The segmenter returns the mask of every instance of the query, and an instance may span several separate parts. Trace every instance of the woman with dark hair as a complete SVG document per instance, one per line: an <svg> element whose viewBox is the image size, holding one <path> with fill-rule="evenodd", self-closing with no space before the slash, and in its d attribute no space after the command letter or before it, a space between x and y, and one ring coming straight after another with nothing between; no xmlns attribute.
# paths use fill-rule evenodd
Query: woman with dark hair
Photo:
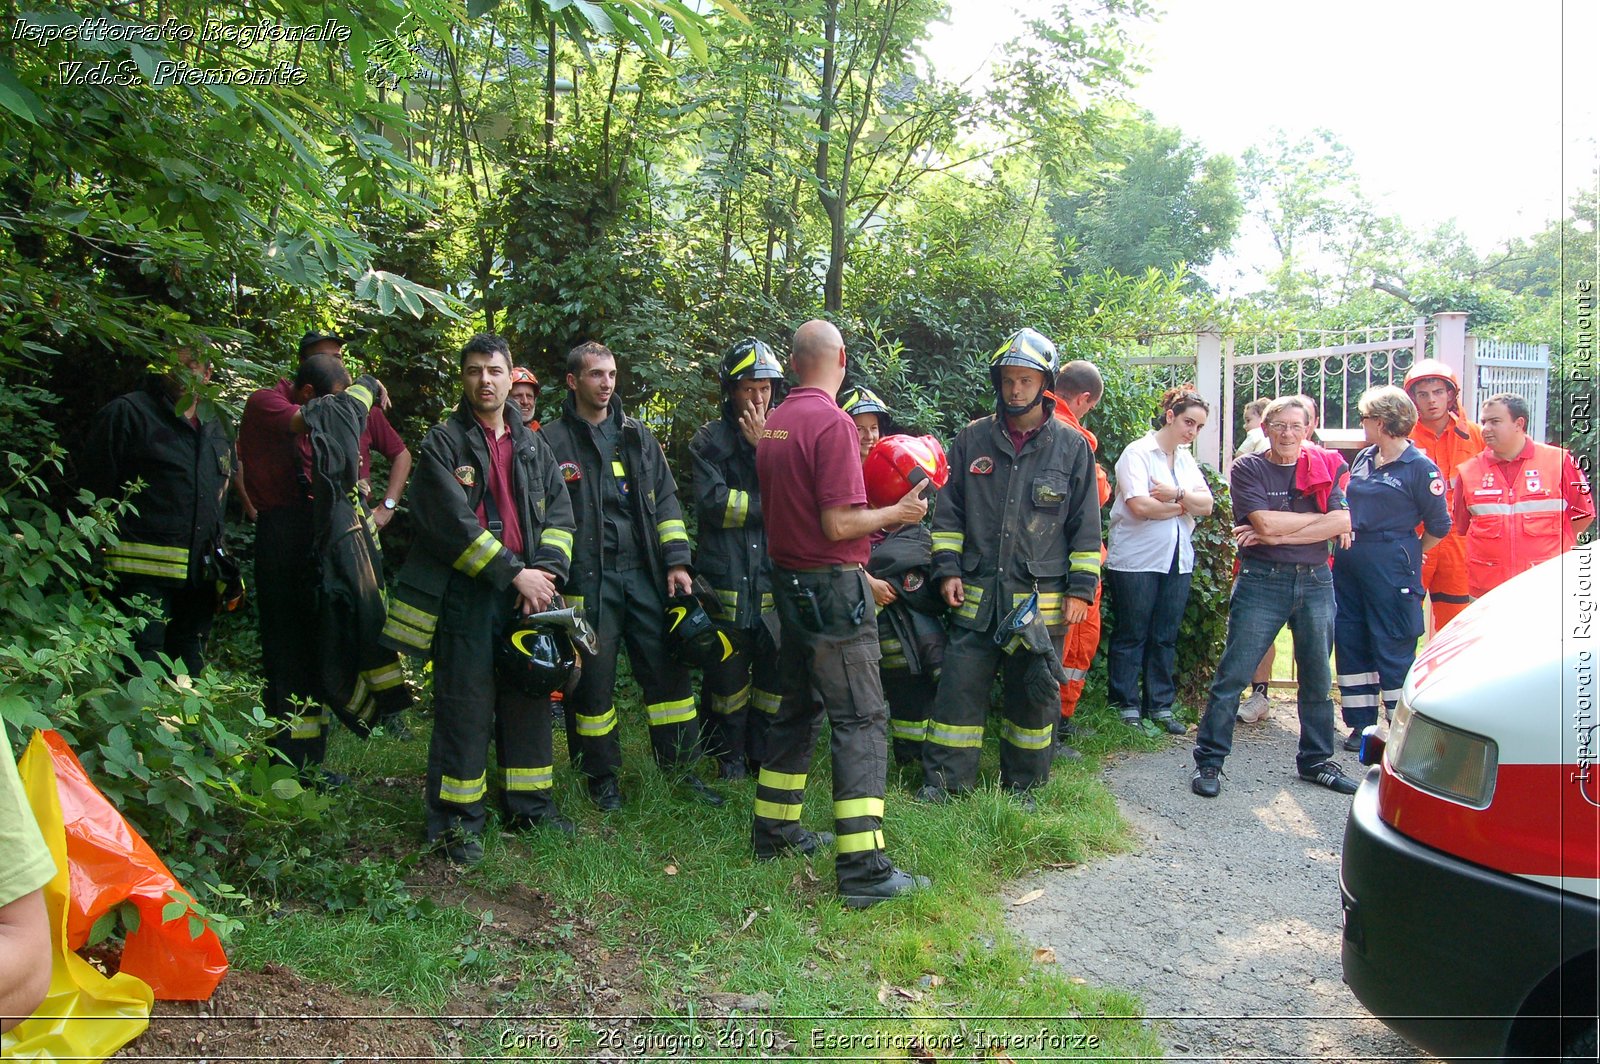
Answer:
<svg viewBox="0 0 1600 1064"><path fill-rule="evenodd" d="M1335 549L1333 575L1336 605L1334 641L1342 717L1350 732L1344 743L1345 750L1359 750L1362 729L1376 723L1380 704L1390 714L1415 656L1417 640L1423 632L1421 553L1441 541L1452 525L1445 503L1445 484L1435 464L1407 439L1417 420L1416 408L1406 392L1392 385L1368 389L1358 400L1367 446L1352 462L1346 494L1351 520L1351 542Z"/></svg>
<svg viewBox="0 0 1600 1064"><path fill-rule="evenodd" d="M1187 449L1206 422L1210 406L1193 390L1176 387L1163 395L1154 430L1126 448L1116 465L1116 496L1112 506L1106 576L1115 611L1115 624L1108 651L1108 698L1126 725L1139 726L1144 716L1171 734L1182 734L1186 728L1172 715L1175 690L1173 671L1177 635L1188 597L1194 562L1192 535L1197 518L1211 514L1214 501L1200 467Z"/></svg>

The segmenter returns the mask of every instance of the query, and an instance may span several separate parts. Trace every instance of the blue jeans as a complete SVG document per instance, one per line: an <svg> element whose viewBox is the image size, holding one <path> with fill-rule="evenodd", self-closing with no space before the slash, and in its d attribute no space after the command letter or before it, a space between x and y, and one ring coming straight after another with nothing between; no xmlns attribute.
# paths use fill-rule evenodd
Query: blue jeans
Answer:
<svg viewBox="0 0 1600 1064"><path fill-rule="evenodd" d="M1106 570L1106 577L1115 610L1115 625L1108 647L1108 696L1110 704L1121 713L1149 716L1171 713L1176 692L1173 673L1177 636L1189 593L1192 574ZM1140 688L1141 674L1143 681L1142 698Z"/></svg>
<svg viewBox="0 0 1600 1064"><path fill-rule="evenodd" d="M1301 565L1244 560L1232 592L1225 645L1192 754L1197 766L1220 766L1231 751L1239 694L1286 622L1292 632L1298 680L1297 700L1300 725L1297 771L1306 772L1331 758L1333 750L1333 714L1330 660L1333 641L1334 603L1332 576L1327 564Z"/></svg>

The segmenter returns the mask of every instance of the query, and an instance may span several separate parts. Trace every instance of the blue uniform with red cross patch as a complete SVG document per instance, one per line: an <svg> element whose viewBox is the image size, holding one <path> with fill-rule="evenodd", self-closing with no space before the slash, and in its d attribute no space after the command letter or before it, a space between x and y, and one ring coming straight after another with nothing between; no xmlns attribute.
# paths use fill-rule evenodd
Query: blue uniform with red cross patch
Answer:
<svg viewBox="0 0 1600 1064"><path fill-rule="evenodd" d="M1380 703L1391 713L1415 656L1416 642L1424 630L1421 539L1417 528L1441 539L1450 529L1444 481L1436 465L1412 444L1393 460L1380 465L1378 449L1372 446L1359 453L1351 466L1346 494L1352 527L1352 546L1336 549L1333 570L1336 611L1334 636L1337 674L1343 720L1353 732L1375 723Z"/></svg>

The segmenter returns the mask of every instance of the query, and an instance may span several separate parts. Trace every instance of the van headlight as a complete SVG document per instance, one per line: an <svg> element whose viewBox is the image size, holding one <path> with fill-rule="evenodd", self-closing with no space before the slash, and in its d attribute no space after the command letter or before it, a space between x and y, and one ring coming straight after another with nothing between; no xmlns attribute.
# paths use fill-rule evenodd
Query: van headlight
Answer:
<svg viewBox="0 0 1600 1064"><path fill-rule="evenodd" d="M1393 772L1418 788L1476 808L1486 808L1492 799L1498 767L1498 746L1493 740L1440 723L1414 711L1403 699L1398 706L1391 726L1386 758Z"/></svg>

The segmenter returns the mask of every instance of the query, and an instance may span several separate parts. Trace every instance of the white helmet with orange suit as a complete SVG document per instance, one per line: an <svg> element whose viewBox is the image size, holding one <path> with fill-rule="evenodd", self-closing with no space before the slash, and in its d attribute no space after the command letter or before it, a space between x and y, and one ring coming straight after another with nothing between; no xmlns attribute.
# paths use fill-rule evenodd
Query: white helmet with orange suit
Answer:
<svg viewBox="0 0 1600 1064"><path fill-rule="evenodd" d="M1407 373L1404 382L1404 389L1409 394L1418 382L1428 379L1439 379L1450 385L1453 391L1449 409L1453 412L1459 411L1460 382L1453 368L1438 359L1424 359L1415 363Z"/></svg>

